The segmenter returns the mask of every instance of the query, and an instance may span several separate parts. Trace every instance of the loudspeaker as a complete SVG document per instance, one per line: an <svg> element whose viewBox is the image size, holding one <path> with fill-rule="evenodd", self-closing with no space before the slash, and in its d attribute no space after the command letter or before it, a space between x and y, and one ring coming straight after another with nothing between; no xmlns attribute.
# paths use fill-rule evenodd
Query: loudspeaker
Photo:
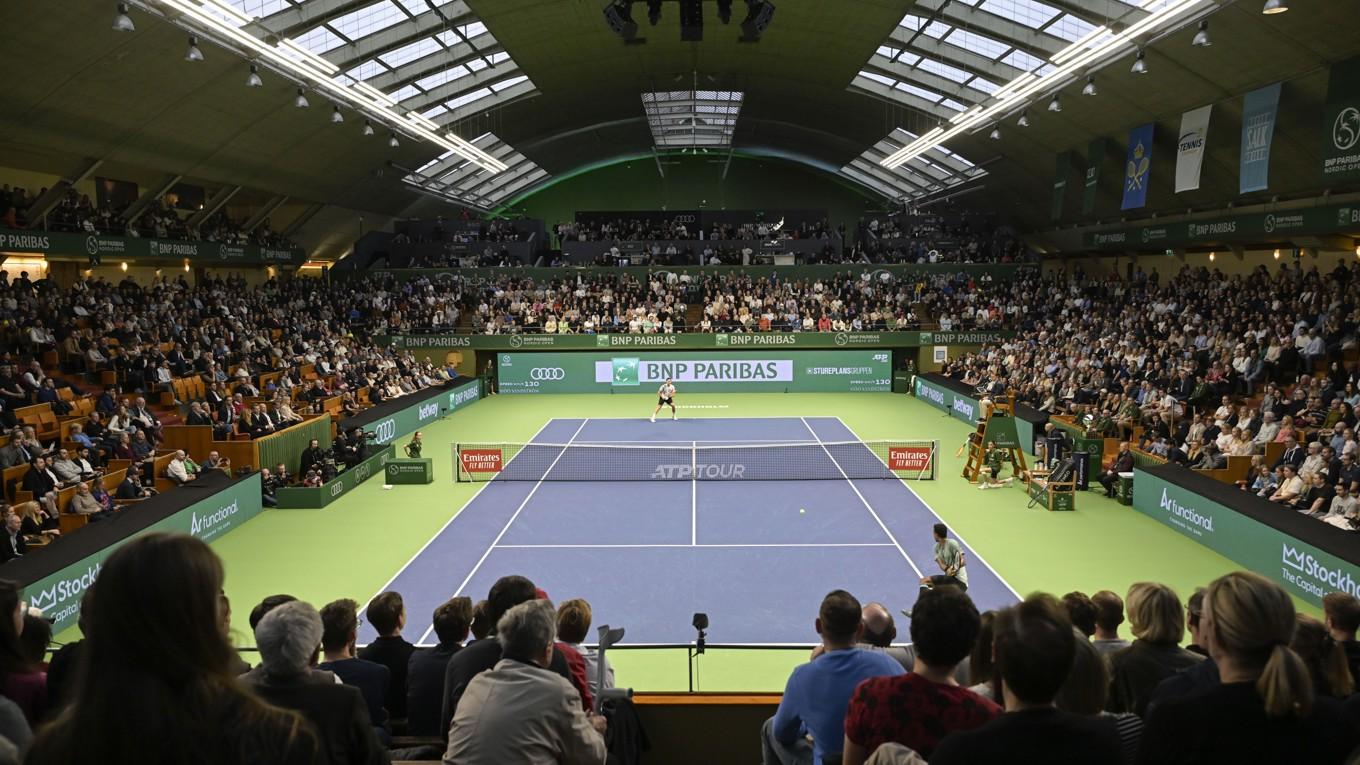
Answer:
<svg viewBox="0 0 1360 765"><path fill-rule="evenodd" d="M748 0L748 15L742 23L743 36L740 41L747 42L758 41L771 22L775 7L769 0Z"/></svg>
<svg viewBox="0 0 1360 765"><path fill-rule="evenodd" d="M614 0L605 7L603 12L607 23L612 31L622 37L625 42L631 42L636 36L638 27L631 17L631 0Z"/></svg>
<svg viewBox="0 0 1360 765"><path fill-rule="evenodd" d="M700 42L703 38L703 15L702 0L680 0L680 14L681 40L687 42Z"/></svg>

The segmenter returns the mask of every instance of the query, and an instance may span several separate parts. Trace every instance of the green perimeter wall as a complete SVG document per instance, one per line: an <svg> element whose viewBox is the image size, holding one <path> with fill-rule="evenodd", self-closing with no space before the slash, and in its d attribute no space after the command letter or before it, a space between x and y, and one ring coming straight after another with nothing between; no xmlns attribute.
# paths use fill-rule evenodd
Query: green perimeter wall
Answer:
<svg viewBox="0 0 1360 765"><path fill-rule="evenodd" d="M573 220L577 211L605 210L728 209L736 210L825 209L832 227L844 222L851 234L859 217L884 216L882 201L872 197L828 171L822 172L791 160L734 153L724 175L727 154L714 152L702 156L665 155L661 160L664 177L652 155L613 162L560 178L528 196L514 201L509 207L515 213L544 220L550 227L557 222Z"/></svg>

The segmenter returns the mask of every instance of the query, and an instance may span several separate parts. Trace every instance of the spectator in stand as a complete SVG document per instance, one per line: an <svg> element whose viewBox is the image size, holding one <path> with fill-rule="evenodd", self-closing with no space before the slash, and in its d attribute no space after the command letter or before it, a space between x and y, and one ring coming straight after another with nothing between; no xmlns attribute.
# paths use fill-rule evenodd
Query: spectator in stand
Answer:
<svg viewBox="0 0 1360 765"><path fill-rule="evenodd" d="M417 648L402 637L401 632L405 625L406 615L403 599L399 593L389 591L380 594L369 603L365 611L365 617L378 634L374 640L358 652L359 659L379 664L387 668L390 680L384 702L387 711L394 719L405 719L407 715L407 674L409 661Z"/></svg>
<svg viewBox="0 0 1360 765"><path fill-rule="evenodd" d="M83 483L78 486L75 494L72 498L68 511L80 515L88 516L91 521L103 519L105 512L103 505L95 499L88 484Z"/></svg>
<svg viewBox="0 0 1360 765"><path fill-rule="evenodd" d="M1252 572L1232 572L1212 582L1205 592L1202 626L1204 643L1219 669L1222 683L1189 696L1159 703L1149 711L1138 762L1148 765L1175 765L1179 763L1266 763L1305 762L1315 765L1340 765L1360 741L1355 724L1344 719L1342 708L1335 700L1316 694L1306 665L1288 645L1296 628L1296 614L1292 600L1281 587Z"/></svg>
<svg viewBox="0 0 1360 765"><path fill-rule="evenodd" d="M1061 601L1068 616L1074 627L1089 641L1096 633L1097 608L1090 597L1079 591L1075 591L1064 595Z"/></svg>
<svg viewBox="0 0 1360 765"><path fill-rule="evenodd" d="M192 480L196 477L189 472L186 460L186 453L182 450L176 450L166 468L166 477L177 485L182 485Z"/></svg>
<svg viewBox="0 0 1360 765"><path fill-rule="evenodd" d="M497 642L502 656L492 669L478 673L468 684L452 720L443 762L447 765L499 765L510 762L561 763L568 765L605 762L605 718L586 714L578 704L579 694L565 678L547 668L557 651L554 645L555 612L550 601L530 599L509 609L497 623Z"/></svg>
<svg viewBox="0 0 1360 765"><path fill-rule="evenodd" d="M473 605L473 619L470 631L474 641L484 639L491 635L494 630L494 623L490 618L489 604L488 600L480 600Z"/></svg>
<svg viewBox="0 0 1360 765"><path fill-rule="evenodd" d="M311 604L299 600L280 604L266 613L253 630L261 659L260 671L249 673L251 689L260 697L273 705L298 712L311 724L317 734L321 762L360 765L381 765L391 760L371 725L362 693L354 687L327 681L318 682L311 673L319 654L323 629L321 617Z"/></svg>
<svg viewBox="0 0 1360 765"><path fill-rule="evenodd" d="M872 602L864 605L862 612L862 620L864 628L858 648L881 652L899 662L905 671L910 671L915 663L915 655L911 646L904 647L891 645L897 636L897 630L891 612L881 603ZM966 667L962 673L966 681Z"/></svg>
<svg viewBox="0 0 1360 765"><path fill-rule="evenodd" d="M320 611L323 627L321 644L325 660L317 668L332 672L344 683L358 688L363 695L367 709L370 723L384 744L390 743L391 735L388 725L388 712L384 706L390 681L389 670L383 665L357 658L355 652L358 623L358 603L351 599L341 599L325 605Z"/></svg>
<svg viewBox="0 0 1360 765"><path fill-rule="evenodd" d="M598 652L593 648L582 645L589 635L593 616L589 602L582 599L567 600L559 606L557 618L557 633L560 640L580 653L585 662L587 679L593 686L596 682L600 669ZM615 688L614 670L605 657L603 688Z"/></svg>
<svg viewBox="0 0 1360 765"><path fill-rule="evenodd" d="M930 759L931 765L955 765L962 763L1028 762L1058 764L1113 764L1122 762L1121 744L1114 723L1108 719L1078 715L1057 709L1054 701L1071 671L1077 638L1060 605L1052 596L1038 594L996 615L993 646L1006 712L980 728L951 733L940 742Z"/></svg>
<svg viewBox="0 0 1360 765"><path fill-rule="evenodd" d="M1360 631L1360 600L1350 594L1339 592L1332 592L1323 597L1323 604L1325 623L1331 638L1343 647L1353 678L1360 684L1360 645L1357 641L1357 631Z"/></svg>
<svg viewBox="0 0 1360 765"><path fill-rule="evenodd" d="M868 678L904 674L901 665L886 655L856 648L863 631L861 605L850 593L837 589L823 599L814 627L821 638L822 653L809 662L795 668L789 678L776 714L764 724L761 732L764 765L820 764L826 754L837 751L843 744L846 713L852 693L860 682Z"/></svg>
<svg viewBox="0 0 1360 765"><path fill-rule="evenodd" d="M1091 602L1096 610L1094 623L1096 628L1091 642L1102 655L1108 655L1130 646L1130 642L1117 636L1119 627L1124 621L1124 602L1115 592L1103 590L1092 595Z"/></svg>
<svg viewBox="0 0 1360 765"><path fill-rule="evenodd" d="M846 716L842 761L848 765L861 765L881 744L897 741L929 760L939 740L953 731L977 728L1003 712L999 705L959 685L954 676L956 666L970 654L980 629L980 616L970 599L956 588L943 587L922 593L912 608L910 628L915 657L913 670L905 675L870 678L860 683L852 695Z"/></svg>
<svg viewBox="0 0 1360 765"><path fill-rule="evenodd" d="M278 502L276 492L279 487L278 480L273 476L268 468L261 468L261 480L262 502L265 507L276 507Z"/></svg>
<svg viewBox="0 0 1360 765"><path fill-rule="evenodd" d="M27 552L27 544L22 530L23 518L11 509L6 508L3 517L4 532L0 537L0 563L4 563L24 556Z"/></svg>
<svg viewBox="0 0 1360 765"><path fill-rule="evenodd" d="M1185 630L1184 616L1181 603L1175 592L1164 584L1143 582L1131 586L1127 595L1128 611L1132 632L1136 638L1130 646L1109 655L1111 667L1111 692L1109 712L1132 712L1143 717L1152 692L1158 684L1174 673L1203 660L1202 656L1178 647Z"/></svg>
<svg viewBox="0 0 1360 765"><path fill-rule="evenodd" d="M472 619L472 604L470 598L461 596L449 599L435 609L433 615L433 629L439 642L435 647L415 651L410 656L407 672L407 731L410 736L440 737L439 719L448 662L462 647L467 638Z"/></svg>
<svg viewBox="0 0 1360 765"><path fill-rule="evenodd" d="M39 662L34 662L25 650L22 637L26 615L19 585L12 580L0 579L0 612L7 616L0 620L0 694L15 703L22 711L30 727L36 727L43 718L48 708L46 677Z"/></svg>
<svg viewBox="0 0 1360 765"><path fill-rule="evenodd" d="M1316 694L1340 701L1347 699L1355 691L1355 683L1349 668L1344 647L1331 638L1323 622L1305 614L1297 614L1296 626L1290 647L1301 659L1307 668Z"/></svg>
<svg viewBox="0 0 1360 765"><path fill-rule="evenodd" d="M1063 711L1090 717L1106 717L1114 721L1119 735L1124 755L1122 762L1126 764L1134 763L1143 729L1141 717L1131 713L1113 714L1105 711L1110 687L1108 662L1094 644L1078 635L1075 644L1075 652L1072 668L1055 701L1057 708Z"/></svg>
<svg viewBox="0 0 1360 765"><path fill-rule="evenodd" d="M265 704L239 686L228 672L234 653L219 624L224 568L207 544L185 535L153 533L128 541L107 559L98 579L83 662L94 670L77 673L68 711L40 732L25 760L31 765L78 765L115 762L276 763L313 763L317 755L316 739L300 716ZM146 588L147 581L157 582L156 588Z"/></svg>

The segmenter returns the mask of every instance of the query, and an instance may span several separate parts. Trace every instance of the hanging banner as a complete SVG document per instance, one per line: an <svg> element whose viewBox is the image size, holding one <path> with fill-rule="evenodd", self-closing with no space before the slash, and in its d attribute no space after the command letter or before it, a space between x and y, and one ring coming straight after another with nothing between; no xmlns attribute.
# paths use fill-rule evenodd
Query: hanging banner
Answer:
<svg viewBox="0 0 1360 765"><path fill-rule="evenodd" d="M1326 179L1350 179L1360 177L1360 55L1334 65L1331 69L1326 106L1324 113L1323 174Z"/></svg>
<svg viewBox="0 0 1360 765"><path fill-rule="evenodd" d="M1055 221L1062 219L1066 199L1068 184L1075 158L1075 152L1065 151L1057 155L1056 163L1051 212L1051 219Z"/></svg>
<svg viewBox="0 0 1360 765"><path fill-rule="evenodd" d="M1104 137L1092 140L1089 145L1085 175L1082 209L1082 215L1088 215L1094 212L1098 190L1101 166L1105 161L1107 141Z"/></svg>
<svg viewBox="0 0 1360 765"><path fill-rule="evenodd" d="M1264 190L1268 187L1269 158L1282 84L1276 83L1247 93L1244 100L1241 146L1239 194Z"/></svg>
<svg viewBox="0 0 1360 765"><path fill-rule="evenodd" d="M1211 104L1183 113L1178 143L1175 183L1175 193L1196 190L1200 187L1201 171L1212 107Z"/></svg>
<svg viewBox="0 0 1360 765"><path fill-rule="evenodd" d="M1128 149L1123 175L1123 193L1121 210L1139 209L1145 206L1148 186L1150 181L1150 173L1155 123L1148 123L1130 130Z"/></svg>

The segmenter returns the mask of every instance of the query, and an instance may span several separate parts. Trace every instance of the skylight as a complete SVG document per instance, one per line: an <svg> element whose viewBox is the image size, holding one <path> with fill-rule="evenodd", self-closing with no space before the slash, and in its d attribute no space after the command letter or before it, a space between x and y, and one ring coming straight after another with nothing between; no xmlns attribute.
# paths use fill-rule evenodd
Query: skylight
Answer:
<svg viewBox="0 0 1360 765"><path fill-rule="evenodd" d="M730 146L744 94L736 91L694 90L643 93L641 98L655 147L659 149Z"/></svg>
<svg viewBox="0 0 1360 765"><path fill-rule="evenodd" d="M416 191L462 205L482 210L491 210L546 183L550 178L547 172L491 133L486 133L470 141L474 146L490 154L506 164L508 169L494 175L449 151L403 177L403 182Z"/></svg>

